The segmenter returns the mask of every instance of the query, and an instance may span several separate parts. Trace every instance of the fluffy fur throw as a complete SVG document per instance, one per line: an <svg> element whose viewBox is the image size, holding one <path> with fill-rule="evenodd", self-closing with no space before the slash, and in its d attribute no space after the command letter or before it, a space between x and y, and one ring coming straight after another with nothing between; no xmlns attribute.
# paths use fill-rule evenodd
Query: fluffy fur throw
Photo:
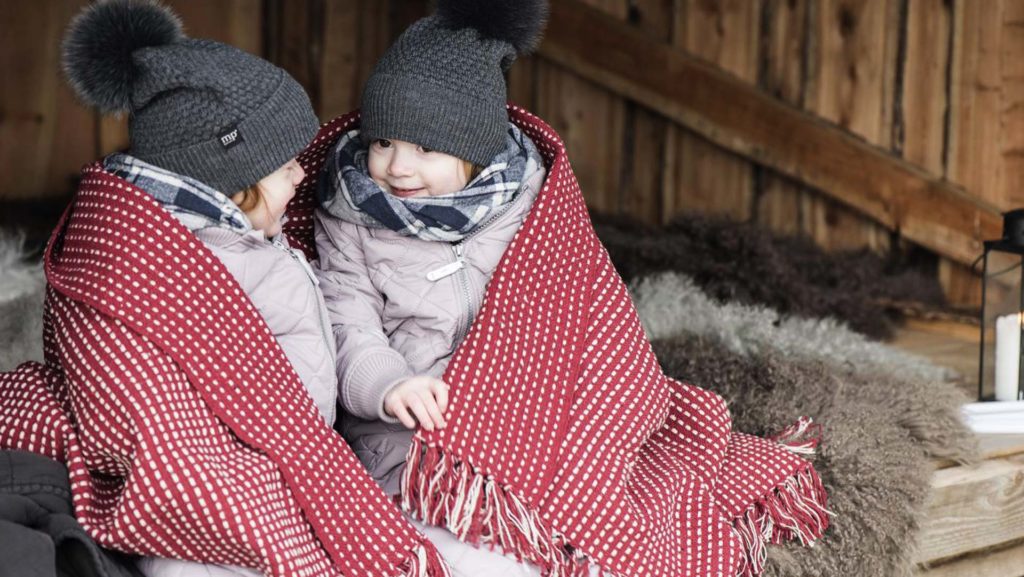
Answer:
<svg viewBox="0 0 1024 577"><path fill-rule="evenodd" d="M812 549L797 547L773 548L765 576L911 575L913 544L931 473L929 459L973 460L975 453L973 437L960 422L956 407L966 399L944 380L949 372L926 361L864 338L832 319L786 317L769 308L713 301L684 275L666 274L642 277L630 287L638 310L667 374L700 384L726 397L737 428L754 433L770 432L797 414L809 414L827 424L816 464L830 495L830 508L837 514L828 538ZM0 370L9 370L24 359L41 359L42 273L38 264L26 262L16 238L6 235L0 245Z"/></svg>
<svg viewBox="0 0 1024 577"><path fill-rule="evenodd" d="M646 278L632 285L633 297L667 374L713 390L727 399L737 428L755 433L766 430L795 414L806 414L826 424L816 464L829 494L829 507L836 514L831 536L812 549L780 548L770 551L765 575L792 577L816 575L879 575L903 577L913 574L914 541L930 484L932 458L969 462L976 458L976 441L959 419L959 406L968 399L953 385L943 381L944 371L924 360L869 341L832 320L784 318L768 308L714 302L683 275L667 273Z"/></svg>
<svg viewBox="0 0 1024 577"><path fill-rule="evenodd" d="M750 304L762 304L782 313L810 317L833 317L846 323L854 330L876 338L890 336L892 328L884 303L911 301L935 308L944 307L944 296L936 281L905 267L895 267L869 251L827 254L808 239L777 236L755 225L690 216L680 218L665 229L656 229L619 219L595 215L595 227L621 275L628 280L663 271L674 271L688 274L697 285L714 298Z"/></svg>
<svg viewBox="0 0 1024 577"><path fill-rule="evenodd" d="M77 516L99 543L128 552L248 566L273 576L344 575L447 575L431 545L404 523L337 435L328 431L255 308L206 249L146 194L96 165L85 168L80 189L47 248L46 367L32 363L0 376L0 445L67 458ZM417 434L403 486L403 506L429 524L445 526L464 541L497 545L552 577L583 574L591 564L612 575L754 575L762 571L767 545L796 540L812 545L829 524L824 491L812 465L798 454L818 441L792 434L766 439L734 432L721 397L666 377L661 371L623 284L594 233L563 145L555 133L538 118L513 106L509 116L537 143L550 169L544 188L491 278L480 313L444 374L453 391L446 430ZM299 161L315 175L338 135L359 125L355 112L327 124ZM299 244L309 245L313 180L298 190L287 231Z"/></svg>
<svg viewBox="0 0 1024 577"><path fill-rule="evenodd" d="M42 311L44 279L41 263L29 262L22 237L13 234L0 232L0 372L10 371L23 361L41 361L43 356L42 345Z"/></svg>

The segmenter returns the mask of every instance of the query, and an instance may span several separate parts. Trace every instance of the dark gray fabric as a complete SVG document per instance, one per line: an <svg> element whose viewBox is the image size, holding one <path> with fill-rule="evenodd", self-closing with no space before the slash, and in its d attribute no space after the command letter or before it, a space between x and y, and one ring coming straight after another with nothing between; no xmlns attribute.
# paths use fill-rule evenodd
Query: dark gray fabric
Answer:
<svg viewBox="0 0 1024 577"><path fill-rule="evenodd" d="M446 29L437 17L432 16L420 20L407 29L377 63L363 91L361 128L369 137L402 140L424 146L484 166L504 148L506 127L508 122L503 62L511 63L517 54L512 45L503 41L481 38L473 28L454 30Z"/></svg>
<svg viewBox="0 0 1024 577"><path fill-rule="evenodd" d="M283 70L259 58L227 45L211 41L192 39L166 46L145 48L136 52L135 63L145 70L135 87L130 128L132 155L151 164L197 179L228 195L245 189L279 168L303 150L316 134L319 124L308 98L301 86ZM235 129L235 141L225 143Z"/></svg>
<svg viewBox="0 0 1024 577"><path fill-rule="evenodd" d="M532 51L539 42L549 11L548 0L438 0L436 14L417 21L405 31L377 62L363 90L361 128L368 137L408 141L485 167L503 148L508 119L506 110L507 90L504 74L518 56Z"/></svg>
<svg viewBox="0 0 1024 577"><path fill-rule="evenodd" d="M142 577L129 557L100 548L74 518L67 470L61 463L29 452L7 450L0 452L0 577Z"/></svg>
<svg viewBox="0 0 1024 577"><path fill-rule="evenodd" d="M414 432L400 423L392 423L380 420L365 420L341 411L335 426L349 444L357 457L377 484L389 496L399 495L401 481L406 465L406 458Z"/></svg>
<svg viewBox="0 0 1024 577"><path fill-rule="evenodd" d="M84 79L106 76L105 93L125 93L131 143L129 154L151 164L199 180L229 196L251 186L295 157L314 138L319 124L304 89L283 70L262 59L228 45L209 40L189 39L171 35L153 35L153 41L131 51L128 59L123 52L132 48L137 37L174 19L174 13L154 11L152 2L111 0L86 9L69 29L64 46L65 68L73 86L85 102L94 103L100 100ZM141 11L151 18L130 20ZM91 59L84 52L97 55Z"/></svg>

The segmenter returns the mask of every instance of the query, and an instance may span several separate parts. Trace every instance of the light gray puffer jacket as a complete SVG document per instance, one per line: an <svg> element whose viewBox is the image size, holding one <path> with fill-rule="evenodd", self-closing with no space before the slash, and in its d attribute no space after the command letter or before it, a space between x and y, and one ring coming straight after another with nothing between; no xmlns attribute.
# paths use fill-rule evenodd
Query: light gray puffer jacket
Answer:
<svg viewBox="0 0 1024 577"><path fill-rule="evenodd" d="M319 260L316 270L329 312L337 347L336 360L340 401L348 414L343 416L342 433L373 477L390 493L396 493L402 465L412 433L384 412L383 401L387 393L403 379L420 374L440 378L457 347L465 337L482 303L486 287L507 246L526 217L547 175L543 165L530 161L516 198L457 244L402 236L388 229L367 227L342 220L320 210L316 210L315 231Z"/></svg>
<svg viewBox="0 0 1024 577"><path fill-rule="evenodd" d="M243 235L221 228L211 227L194 231L195 236L215 254L236 280L263 317L328 425L333 425L336 416L337 380L334 364L335 344L322 294L318 288L319 281L302 253L289 247L284 236L280 235L272 241L265 238L262 231L255 230Z"/></svg>

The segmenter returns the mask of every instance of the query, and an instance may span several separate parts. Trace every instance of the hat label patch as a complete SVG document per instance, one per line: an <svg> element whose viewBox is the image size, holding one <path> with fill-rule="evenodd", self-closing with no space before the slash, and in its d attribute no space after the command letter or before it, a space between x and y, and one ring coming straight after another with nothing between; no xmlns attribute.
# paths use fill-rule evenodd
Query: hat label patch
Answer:
<svg viewBox="0 0 1024 577"><path fill-rule="evenodd" d="M223 148L228 149L243 141L241 134L236 126L218 137Z"/></svg>

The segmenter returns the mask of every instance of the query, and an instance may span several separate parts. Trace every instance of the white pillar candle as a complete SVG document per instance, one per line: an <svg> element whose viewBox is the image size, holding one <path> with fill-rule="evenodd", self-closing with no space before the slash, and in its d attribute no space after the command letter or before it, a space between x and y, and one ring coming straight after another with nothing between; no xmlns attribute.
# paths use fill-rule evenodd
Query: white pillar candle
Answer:
<svg viewBox="0 0 1024 577"><path fill-rule="evenodd" d="M1020 350L1021 314L1010 314L996 318L995 357L995 400L1000 401L1018 401L1018 385L1020 362Z"/></svg>

